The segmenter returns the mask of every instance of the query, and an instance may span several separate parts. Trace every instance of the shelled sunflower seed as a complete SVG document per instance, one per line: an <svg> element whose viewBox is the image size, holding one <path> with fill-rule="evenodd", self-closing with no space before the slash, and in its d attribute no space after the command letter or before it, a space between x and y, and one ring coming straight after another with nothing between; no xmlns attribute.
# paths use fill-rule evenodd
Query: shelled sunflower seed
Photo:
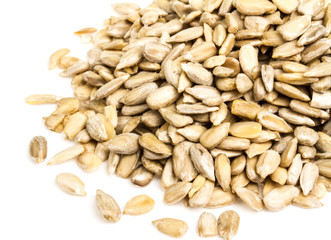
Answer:
<svg viewBox="0 0 331 240"><path fill-rule="evenodd" d="M60 163L76 157L80 166L87 170L96 170L104 160L108 160L108 172L130 179L135 184L142 186L147 185L155 175L161 176L165 202L174 203L186 198L191 207L218 207L233 203L237 196L255 210L267 209L277 211L292 203L302 207L322 206L311 195L325 188L330 191L331 165L331 122L330 118L331 98L331 34L331 4L327 1L244 0L228 1L202 1L157 0L142 10L137 4L120 3L114 5L114 10L120 15L106 20L103 28L94 34L93 47L88 53L88 61L64 60L69 50L64 48L57 51L50 58L50 70L57 66L65 69L59 75L72 78L75 98L62 98L52 95L33 95L25 99L29 104L57 103L57 109L45 119L45 125L52 131L65 133L69 140L77 141L77 145L58 154L49 161L49 165ZM263 185L263 194L256 189L255 184ZM92 34L88 28L81 32Z"/></svg>

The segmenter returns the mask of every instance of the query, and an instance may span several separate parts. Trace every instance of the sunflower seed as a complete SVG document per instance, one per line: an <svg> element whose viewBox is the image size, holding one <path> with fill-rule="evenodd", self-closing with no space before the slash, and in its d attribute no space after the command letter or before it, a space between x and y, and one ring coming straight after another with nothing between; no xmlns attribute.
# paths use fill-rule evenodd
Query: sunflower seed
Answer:
<svg viewBox="0 0 331 240"><path fill-rule="evenodd" d="M96 203L98 211L106 220L112 223L114 222L118 222L120 220L121 214L121 209L113 198L113 197L106 193L101 190L98 189L96 192Z"/></svg>
<svg viewBox="0 0 331 240"><path fill-rule="evenodd" d="M207 180L206 180L199 190L189 199L189 205L192 207L204 207L209 201L210 200L213 193L214 186L214 182Z"/></svg>
<svg viewBox="0 0 331 240"><path fill-rule="evenodd" d="M154 174L145 169L142 165L134 170L130 176L130 179L132 183L141 187L148 185L152 180L154 176Z"/></svg>
<svg viewBox="0 0 331 240"><path fill-rule="evenodd" d="M303 164L301 159L301 155L300 154L296 154L292 161L292 162L289 168L288 169L288 175L287 184L294 185L296 185L298 181L302 170Z"/></svg>
<svg viewBox="0 0 331 240"><path fill-rule="evenodd" d="M62 151L57 154L52 158L48 161L47 165L53 165L57 164L62 163L69 160L77 157L85 151L84 147L81 145L76 145L71 147L70 147Z"/></svg>
<svg viewBox="0 0 331 240"><path fill-rule="evenodd" d="M232 210L227 210L220 215L218 219L217 226L218 234L225 239L231 239L237 234L239 226L240 220L239 214Z"/></svg>
<svg viewBox="0 0 331 240"><path fill-rule="evenodd" d="M208 149L211 149L215 147L221 143L227 136L229 131L230 123L223 123L219 125L211 127L211 128L206 131L201 135L200 140L201 145Z"/></svg>
<svg viewBox="0 0 331 240"><path fill-rule="evenodd" d="M236 188L235 191L236 193L242 201L243 201L251 208L256 211L260 211L263 210L263 202L259 195L253 191L246 188Z"/></svg>
<svg viewBox="0 0 331 240"><path fill-rule="evenodd" d="M209 237L216 236L217 234L217 221L215 216L211 213L207 212L204 212L200 215L198 223L198 228L199 236L202 237Z"/></svg>
<svg viewBox="0 0 331 240"><path fill-rule="evenodd" d="M271 174L276 170L280 163L281 159L279 153L273 150L267 150L267 151L260 155L256 166L256 170L259 175L263 178L264 178Z"/></svg>
<svg viewBox="0 0 331 240"><path fill-rule="evenodd" d="M73 174L69 173L61 173L56 176L56 182L59 187L64 191L70 194L80 196L86 196L85 188L84 184L78 177Z"/></svg>
<svg viewBox="0 0 331 240"><path fill-rule="evenodd" d="M193 143L187 141L183 141L174 147L173 152L173 169L175 174L177 178L182 180L183 181L190 181L194 179L197 175L197 171L195 169L192 161L190 157L190 149L193 145Z"/></svg>
<svg viewBox="0 0 331 240"><path fill-rule="evenodd" d="M184 235L188 230L188 226L184 221L172 218L165 218L161 219L155 220L152 222L154 226L156 226L159 231L163 233L172 237L180 237Z"/></svg>
<svg viewBox="0 0 331 240"><path fill-rule="evenodd" d="M304 208L313 208L322 207L323 205L315 196L309 195L306 196L302 194L300 194L300 195L293 199L293 205Z"/></svg>
<svg viewBox="0 0 331 240"><path fill-rule="evenodd" d="M293 200L295 198L299 195L300 191L298 188L291 185L286 185L284 186L278 187L272 190L264 196L263 200L266 208L269 210L274 211L279 211L281 210L290 204Z"/></svg>
<svg viewBox="0 0 331 240"><path fill-rule="evenodd" d="M141 195L134 197L127 202L124 208L123 213L123 214L134 215L139 215L144 214L152 210L154 206L155 203L153 199L146 195Z"/></svg>
<svg viewBox="0 0 331 240"><path fill-rule="evenodd" d="M116 169L116 175L117 175L123 178L128 178L135 169L135 168L140 156L140 152L138 150L138 152L128 155L122 155L119 163Z"/></svg>
<svg viewBox="0 0 331 240"><path fill-rule="evenodd" d="M300 185L305 196L312 190L317 180L319 173L319 168L313 163L307 163L303 166L302 171L300 177Z"/></svg>
<svg viewBox="0 0 331 240"><path fill-rule="evenodd" d="M30 144L29 148L31 157L35 159L36 163L38 164L44 161L47 156L47 141L44 137L40 136L35 136L37 137L32 138L31 142L30 140Z"/></svg>

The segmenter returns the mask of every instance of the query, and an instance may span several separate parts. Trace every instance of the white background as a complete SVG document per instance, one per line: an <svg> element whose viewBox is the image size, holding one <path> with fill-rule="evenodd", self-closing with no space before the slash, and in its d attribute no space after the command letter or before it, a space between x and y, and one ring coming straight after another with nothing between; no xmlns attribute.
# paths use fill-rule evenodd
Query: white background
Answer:
<svg viewBox="0 0 331 240"><path fill-rule="evenodd" d="M102 28L102 21L112 14L110 4L116 1L96 0L59 0L55 1L37 0L0 1L0 25L1 34L0 41L1 81L0 104L1 108L0 123L1 148L0 162L0 239L6 240L17 239L51 240L56 239L152 239L170 239L156 230L150 221L165 217L172 217L184 220L188 223L189 229L183 239L199 239L197 231L197 222L200 214L207 209L188 209L181 203L174 205L166 205L162 202L163 191L157 178L148 187L140 188L132 185L129 180L107 175L105 163L96 173L85 173L76 165L74 161L55 166L37 165L28 156L28 145L31 138L36 135L41 135L47 138L49 145L48 157L52 157L55 153L73 144L63 139L64 135L51 132L44 127L42 119L53 111L55 106L49 105L30 106L24 103L24 96L37 93L46 93L64 96L73 96L69 80L58 77L58 71L48 71L48 59L51 53L65 46L73 51L68 55L84 58L90 45L81 44L79 38L73 35L74 31L84 27ZM291 206L280 212L274 213L266 211L255 213L240 203L221 209L209 210L217 216L227 209L234 209L241 215L239 231L235 239L273 240L286 239L330 239L331 193L322 200L325 206L319 209L307 210ZM156 202L154 210L144 216L123 216L118 223L110 224L97 214L94 200L95 190L99 188L112 195L123 209L127 200L139 194L147 194L153 197ZM72 172L85 181L87 197L76 197L65 194L55 185L55 176L61 172ZM142 6L149 4L151 0L139 1Z"/></svg>

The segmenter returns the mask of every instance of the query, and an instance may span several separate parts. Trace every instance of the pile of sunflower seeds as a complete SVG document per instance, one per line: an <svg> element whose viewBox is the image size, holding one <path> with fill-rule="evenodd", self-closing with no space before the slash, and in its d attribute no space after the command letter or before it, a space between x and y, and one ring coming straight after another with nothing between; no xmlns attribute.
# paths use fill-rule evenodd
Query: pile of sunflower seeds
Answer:
<svg viewBox="0 0 331 240"><path fill-rule="evenodd" d="M233 203L239 198L255 211L260 211L265 208L272 211L278 211L290 204L305 208L315 208L323 205L320 201L331 188L331 122L330 118L331 98L331 2L327 0L156 0L144 9L133 3L112 4L119 16L105 20L103 29L86 28L76 32L86 42L93 40L93 47L88 53L88 61L67 56L69 49L59 49L50 58L50 69L62 68L61 77L71 77L75 97L65 98L52 95L32 95L26 98L26 102L32 104L57 103L57 109L45 119L45 125L52 131L64 133L68 139L78 144L59 153L48 161L49 165L58 164L75 158L82 169L89 172L98 169L105 160L108 165L108 173L130 179L133 184L145 186L156 176L160 178L164 190L164 201L170 205L185 199L188 206L213 208L222 207ZM34 156L40 163L47 155L34 149ZM35 139L35 146L42 146L43 139ZM66 179L71 176L61 176Z"/></svg>

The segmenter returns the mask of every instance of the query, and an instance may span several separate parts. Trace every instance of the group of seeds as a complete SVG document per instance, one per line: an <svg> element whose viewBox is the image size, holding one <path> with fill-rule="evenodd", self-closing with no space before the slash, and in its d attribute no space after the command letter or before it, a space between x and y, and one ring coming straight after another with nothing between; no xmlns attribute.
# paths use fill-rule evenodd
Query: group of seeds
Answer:
<svg viewBox="0 0 331 240"><path fill-rule="evenodd" d="M266 209L277 212L290 204L306 208L315 208L323 205L320 201L331 188L331 122L330 118L331 98L331 1L322 0L155 0L152 4L142 9L133 3L121 3L112 5L120 17L111 17L105 21L103 29L86 28L76 32L85 43L93 40L94 46L88 53L88 62L67 56L69 49L60 49L51 55L49 68L63 68L60 77L71 77L75 97L65 98L52 95L32 95L26 98L26 102L32 104L57 103L57 109L49 116L44 118L46 126L52 131L65 133L66 137L78 144L59 153L48 161L49 165L58 164L75 158L82 169L89 172L98 169L104 160L108 162L108 173L131 179L132 183L141 186L148 185L155 175L160 177L164 190L164 201L170 205L185 199L188 206L215 208L232 204L239 198L255 211ZM76 177L66 174L58 175L58 181L63 188L81 195L85 193ZM45 138L37 137L31 141L31 153L39 164L46 156L47 147ZM206 213L200 219L199 229L201 235L208 235L216 229L202 226L204 221L217 222ZM164 219L155 223L161 230L172 225L185 225L180 223L169 223ZM112 201L99 191L99 204L112 205ZM229 212L224 218L239 223L239 217ZM236 232L235 226L231 231L223 234L227 240ZM220 228L230 229L220 223L218 232L224 232ZM111 219L117 219L117 215L105 214Z"/></svg>

